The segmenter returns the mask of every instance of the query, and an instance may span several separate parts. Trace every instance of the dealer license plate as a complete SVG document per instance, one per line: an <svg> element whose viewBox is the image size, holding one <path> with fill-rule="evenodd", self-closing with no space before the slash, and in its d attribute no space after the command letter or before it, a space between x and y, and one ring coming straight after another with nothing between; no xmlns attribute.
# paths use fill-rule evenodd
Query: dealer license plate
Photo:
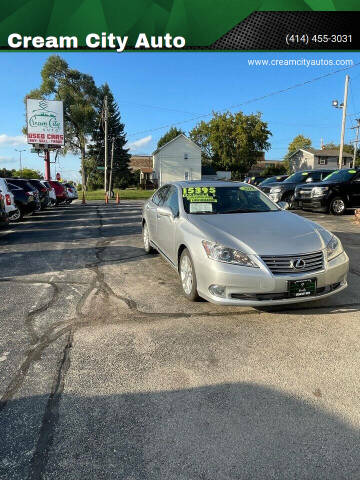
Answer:
<svg viewBox="0 0 360 480"><path fill-rule="evenodd" d="M288 284L289 297L300 297L311 296L316 294L316 278L312 278L310 279L290 281L289 280Z"/></svg>

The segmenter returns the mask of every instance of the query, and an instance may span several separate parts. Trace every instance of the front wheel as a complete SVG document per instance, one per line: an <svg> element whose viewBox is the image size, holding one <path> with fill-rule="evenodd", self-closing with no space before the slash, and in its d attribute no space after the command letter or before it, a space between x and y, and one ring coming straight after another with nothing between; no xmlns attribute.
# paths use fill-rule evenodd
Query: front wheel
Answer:
<svg viewBox="0 0 360 480"><path fill-rule="evenodd" d="M346 205L344 199L340 197L335 197L331 200L330 205L330 212L334 215L343 215L346 209Z"/></svg>
<svg viewBox="0 0 360 480"><path fill-rule="evenodd" d="M153 252L154 250L151 245L150 238L149 230L146 221L143 226L143 237L144 249L147 254L149 254Z"/></svg>
<svg viewBox="0 0 360 480"><path fill-rule="evenodd" d="M200 298L197 292L197 283L195 271L192 259L188 250L186 249L181 253L179 271L183 292L186 298L191 301L196 301Z"/></svg>

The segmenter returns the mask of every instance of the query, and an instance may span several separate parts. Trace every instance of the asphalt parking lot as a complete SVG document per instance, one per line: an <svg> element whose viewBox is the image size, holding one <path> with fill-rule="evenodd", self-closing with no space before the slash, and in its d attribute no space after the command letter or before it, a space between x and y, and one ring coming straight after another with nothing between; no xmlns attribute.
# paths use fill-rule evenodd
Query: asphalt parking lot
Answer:
<svg viewBox="0 0 360 480"><path fill-rule="evenodd" d="M336 217L318 214L302 214L320 223L340 237L350 258L349 288L330 298L297 306L258 310L248 307L221 307L204 302L190 303L182 296L176 273L157 255L144 255L140 224L141 202L123 201L120 205L92 202L84 207L79 203L36 214L0 237L0 478L6 480L19 479L106 479L149 480L155 479L204 480L264 478L339 479L359 479L360 463L360 225L353 223L353 216Z"/></svg>

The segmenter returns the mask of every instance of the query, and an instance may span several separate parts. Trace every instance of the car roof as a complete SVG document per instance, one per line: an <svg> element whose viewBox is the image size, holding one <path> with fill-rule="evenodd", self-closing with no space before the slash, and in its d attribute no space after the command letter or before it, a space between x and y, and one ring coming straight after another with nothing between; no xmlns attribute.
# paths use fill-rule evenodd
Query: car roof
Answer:
<svg viewBox="0 0 360 480"><path fill-rule="evenodd" d="M217 181L205 180L207 181L196 180L198 181L182 181L170 182L167 184L178 186L182 188L190 187L203 186L229 187L233 186L242 185L248 185L248 184L238 181L239 182Z"/></svg>

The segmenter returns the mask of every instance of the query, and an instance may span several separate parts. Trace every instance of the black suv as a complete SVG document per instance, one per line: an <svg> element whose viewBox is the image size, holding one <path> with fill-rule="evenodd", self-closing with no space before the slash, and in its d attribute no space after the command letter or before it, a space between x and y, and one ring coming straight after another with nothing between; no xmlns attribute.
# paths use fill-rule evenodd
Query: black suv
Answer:
<svg viewBox="0 0 360 480"><path fill-rule="evenodd" d="M334 170L315 169L317 170L306 170L297 172L291 175L282 182L278 183L267 184L259 188L265 193L275 202L285 201L289 204L289 208L296 208L297 206L294 195L296 186L300 184L306 184L321 181Z"/></svg>
<svg viewBox="0 0 360 480"><path fill-rule="evenodd" d="M40 180L36 179L29 179L28 181L32 186L36 188L39 194L39 198L41 206L41 210L44 210L50 203L50 198L48 190L41 182Z"/></svg>
<svg viewBox="0 0 360 480"><path fill-rule="evenodd" d="M296 188L295 196L301 207L306 210L310 210L316 212L330 212L336 215L340 215L344 213L346 209L360 207L360 168L356 169L343 169L334 171L321 182L310 185L302 185Z"/></svg>
<svg viewBox="0 0 360 480"><path fill-rule="evenodd" d="M15 203L20 212L21 215L19 219L21 219L24 215L32 213L35 211L40 210L41 206L37 189L31 185L28 181L24 179L14 178L7 178L6 181L10 190L14 195Z"/></svg>

